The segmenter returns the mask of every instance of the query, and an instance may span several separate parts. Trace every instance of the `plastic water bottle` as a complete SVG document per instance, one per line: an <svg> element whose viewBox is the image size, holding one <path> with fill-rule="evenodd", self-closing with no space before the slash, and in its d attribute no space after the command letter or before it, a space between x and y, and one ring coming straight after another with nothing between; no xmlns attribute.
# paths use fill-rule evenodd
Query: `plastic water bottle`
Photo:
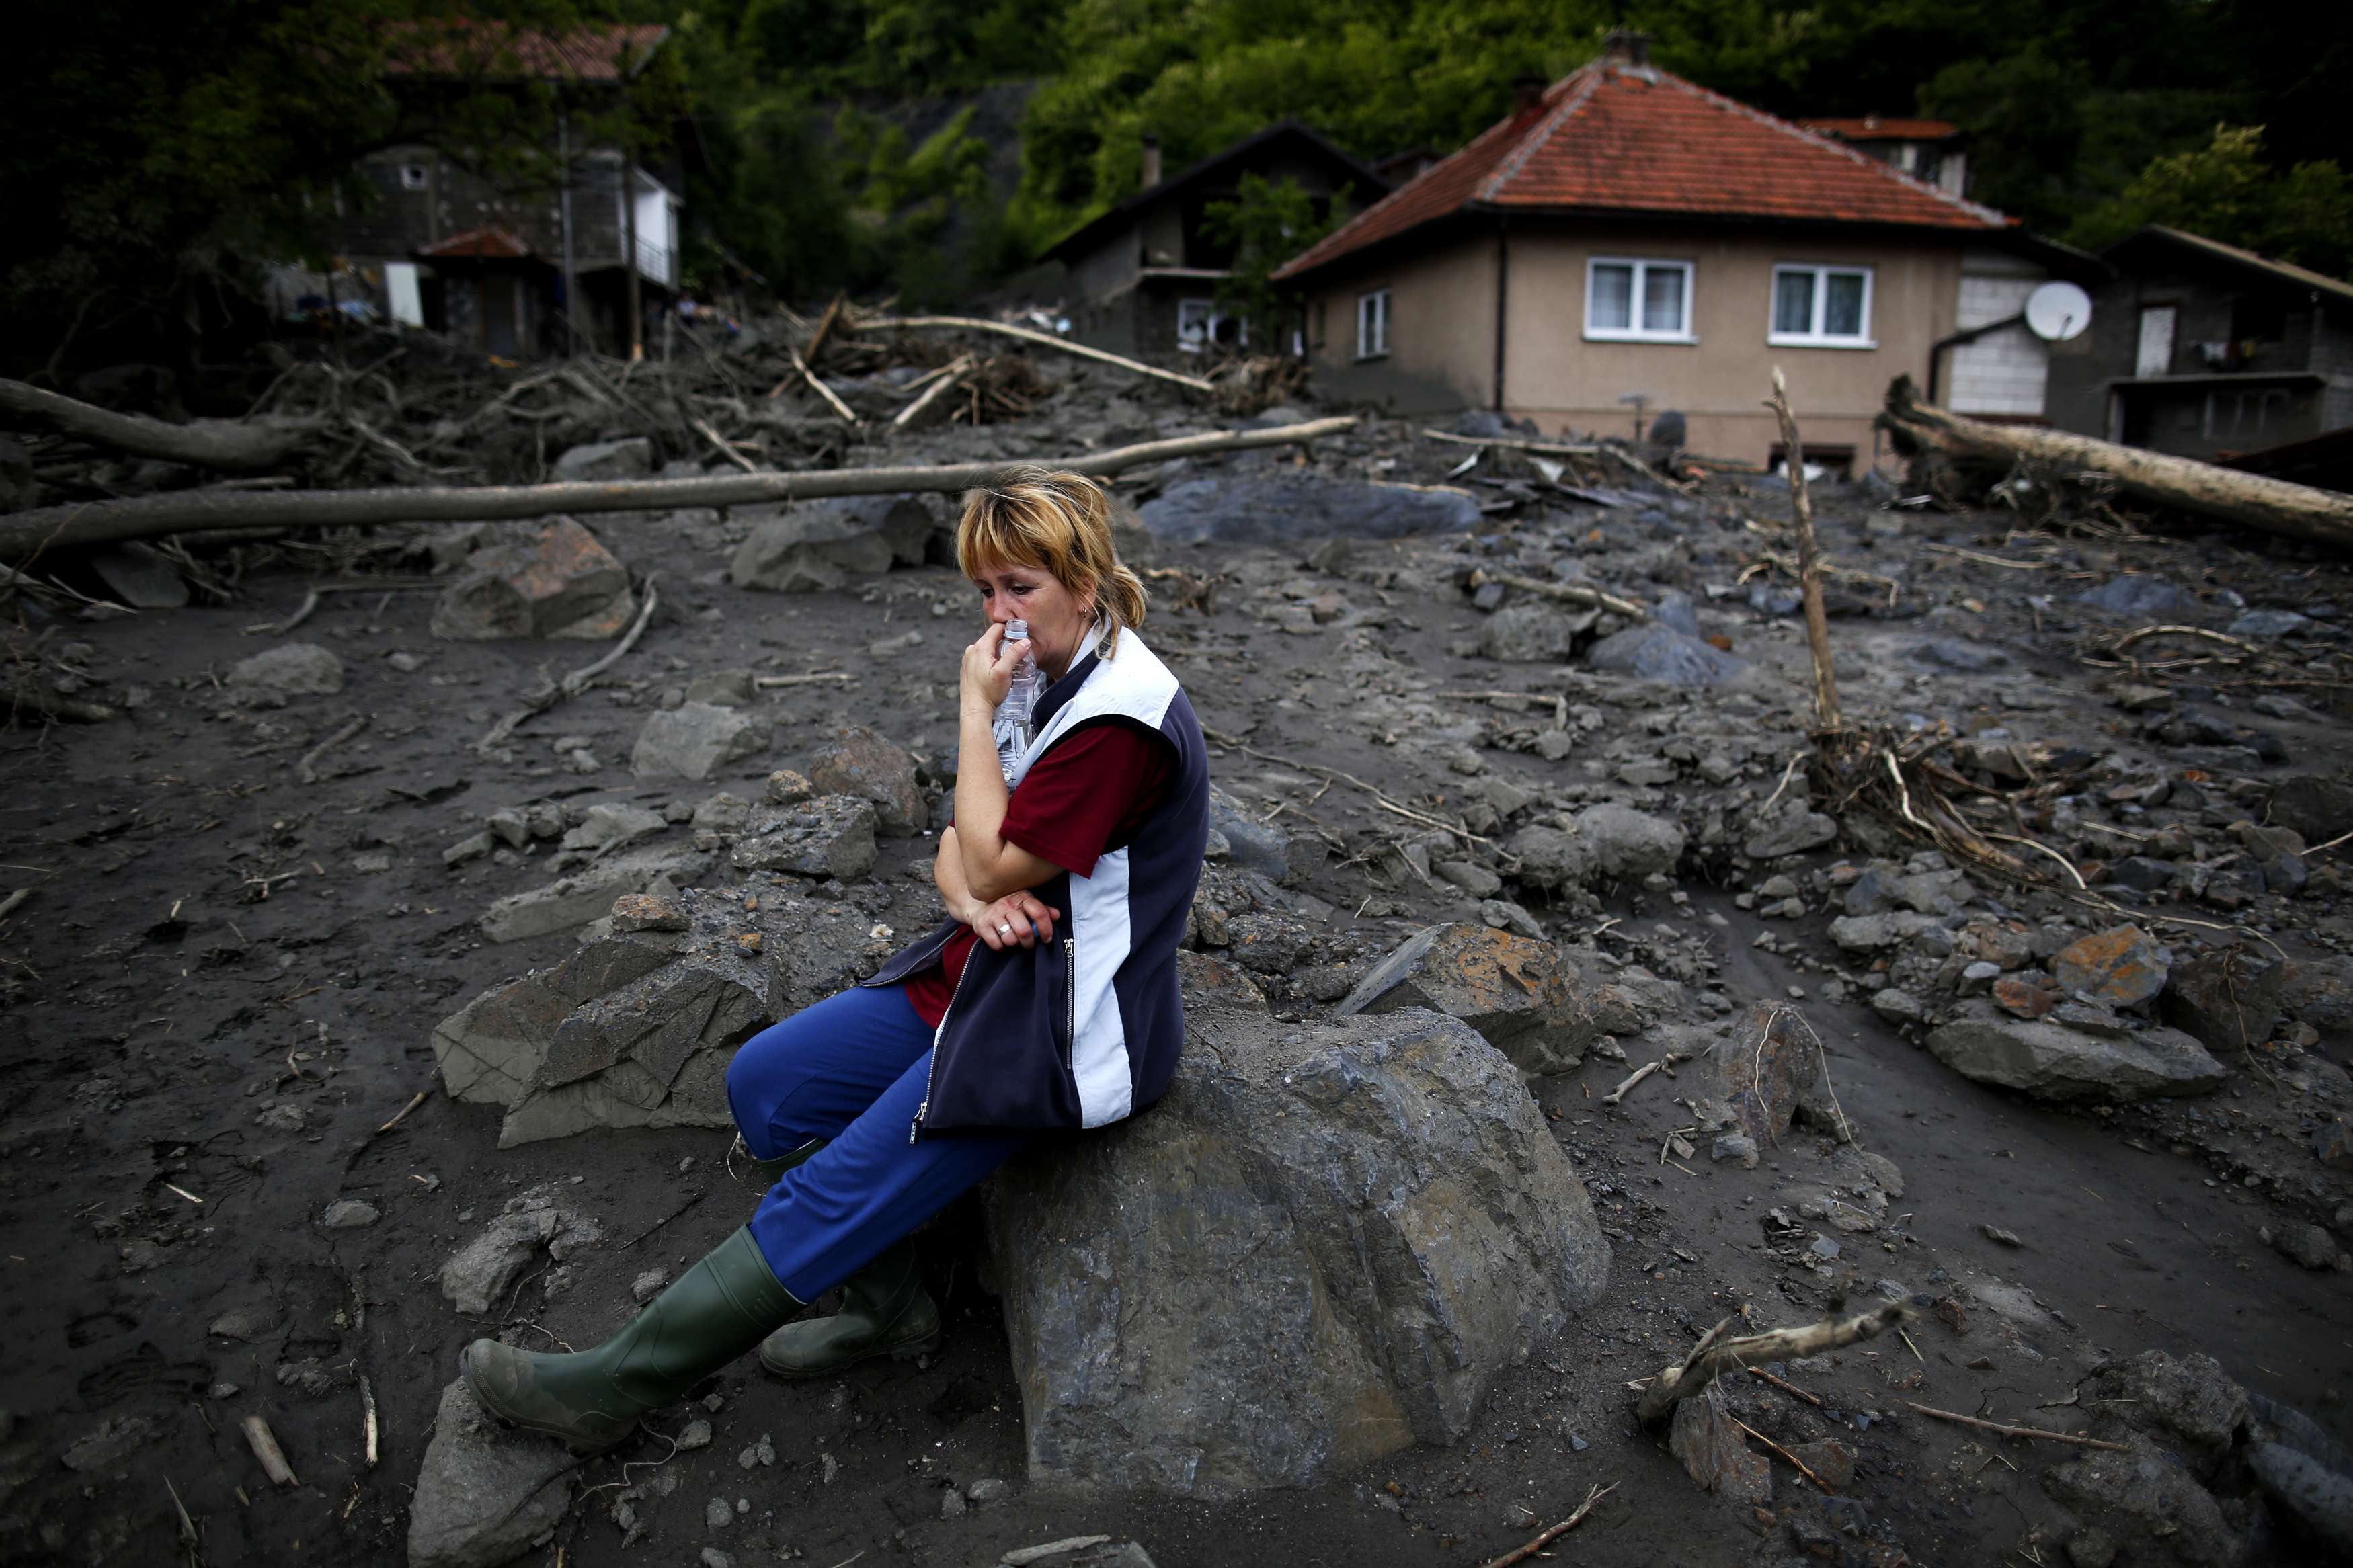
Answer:
<svg viewBox="0 0 2353 1568"><path fill-rule="evenodd" d="M1007 783L1012 784L1016 764L1034 734L1030 720L1039 684L1039 672L1033 658L1025 650L1014 669L1007 696L995 713L993 733ZM1005 624L1004 637L1005 642L1026 641L1029 634L1025 621L1017 618Z"/></svg>

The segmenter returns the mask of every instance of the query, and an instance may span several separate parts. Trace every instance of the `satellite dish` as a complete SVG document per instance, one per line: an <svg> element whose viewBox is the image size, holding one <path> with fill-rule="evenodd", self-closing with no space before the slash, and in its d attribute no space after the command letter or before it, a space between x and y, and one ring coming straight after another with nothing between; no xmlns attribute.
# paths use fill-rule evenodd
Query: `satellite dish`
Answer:
<svg viewBox="0 0 2353 1568"><path fill-rule="evenodd" d="M2084 289L2071 282L2054 279L2037 288L2027 300L2023 312L2026 326L2038 337L2047 342L2063 342L2077 337L2089 327L2093 305Z"/></svg>

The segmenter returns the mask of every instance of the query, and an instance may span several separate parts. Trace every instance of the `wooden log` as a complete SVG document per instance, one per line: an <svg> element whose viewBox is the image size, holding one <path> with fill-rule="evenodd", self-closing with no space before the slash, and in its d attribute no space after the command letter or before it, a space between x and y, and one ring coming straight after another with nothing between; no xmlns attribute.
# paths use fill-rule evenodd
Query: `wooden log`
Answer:
<svg viewBox="0 0 2353 1568"><path fill-rule="evenodd" d="M2023 426L1999 426L1970 419L1918 400L1908 377L1899 377L1890 387L1881 422L1890 429L1943 451L2043 463L2064 468L2094 470L2111 477L2125 492L2145 500L2237 522L2261 531L2344 550L2353 550L2353 496L2063 432Z"/></svg>
<svg viewBox="0 0 2353 1568"><path fill-rule="evenodd" d="M231 472L263 472L276 467L316 430L313 422L280 420L250 421L198 420L184 426L121 414L13 380L0 379L0 414L12 427L37 426L134 455Z"/></svg>
<svg viewBox="0 0 2353 1568"><path fill-rule="evenodd" d="M568 514L725 507L850 495L929 492L954 493L989 483L1006 466L1002 462L940 466L734 474L687 479L509 486L259 491L206 489L45 508L0 516L0 561L20 561L43 551L162 537L203 530L250 527L310 529L395 523L501 521ZM1145 465L1202 453L1301 444L1356 427L1355 416L1339 416L1266 429L1208 432L1057 459L1055 467L1099 478Z"/></svg>
<svg viewBox="0 0 2353 1568"><path fill-rule="evenodd" d="M1821 558L1813 522L1800 435L1788 402L1784 376L1778 364L1773 371L1773 394L1767 405L1775 412L1783 439L1796 536L1801 601L1813 668L1816 701L1816 730L1825 733L1840 730L1841 721L1821 584Z"/></svg>
<svg viewBox="0 0 2353 1568"><path fill-rule="evenodd" d="M949 328L994 332L1211 395L1218 389L1208 380L1166 370L1031 329L981 319L953 316L924 316L921 317L876 318L856 323L860 330L911 328Z"/></svg>

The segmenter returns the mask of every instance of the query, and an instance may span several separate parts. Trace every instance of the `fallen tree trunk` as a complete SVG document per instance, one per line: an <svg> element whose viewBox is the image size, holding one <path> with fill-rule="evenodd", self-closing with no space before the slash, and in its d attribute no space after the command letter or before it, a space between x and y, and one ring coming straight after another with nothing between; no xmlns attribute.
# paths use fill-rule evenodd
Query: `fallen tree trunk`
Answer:
<svg viewBox="0 0 2353 1568"><path fill-rule="evenodd" d="M2181 510L2230 520L2267 532L2353 551L2353 496L2049 429L1981 423L1919 401L1908 377L1899 377L1890 387L1881 422L1889 429L1942 451L2027 460L2106 474L2133 497Z"/></svg>
<svg viewBox="0 0 2353 1568"><path fill-rule="evenodd" d="M959 491L989 483L1006 465L995 462L948 466L741 474L691 479L512 486L317 491L193 490L121 500L47 507L0 517L0 561L21 561L47 549L86 546L225 528L307 529L409 522L503 521L565 514L726 507L786 500L868 494ZM1055 466L1091 476L1108 476L1141 465L1203 453L1297 444L1349 430L1358 422L1351 416L1258 430L1210 432L1061 458Z"/></svg>
<svg viewBox="0 0 2353 1568"><path fill-rule="evenodd" d="M899 318L876 318L854 323L857 331L903 328L952 328L985 331L1004 335L1208 394L1218 391L1214 384L1204 378L1186 375L1078 343L1039 331L982 319L950 316L925 316Z"/></svg>
<svg viewBox="0 0 2353 1568"><path fill-rule="evenodd" d="M16 381L0 379L0 416L14 426L34 426L137 456L185 463L225 472L260 472L277 466L314 431L316 426L307 421L195 421L185 426L121 414Z"/></svg>

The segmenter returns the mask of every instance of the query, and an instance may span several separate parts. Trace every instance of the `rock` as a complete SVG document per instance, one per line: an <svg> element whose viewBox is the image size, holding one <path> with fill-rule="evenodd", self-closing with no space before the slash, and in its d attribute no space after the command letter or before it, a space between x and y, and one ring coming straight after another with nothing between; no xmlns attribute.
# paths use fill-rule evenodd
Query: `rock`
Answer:
<svg viewBox="0 0 2353 1568"><path fill-rule="evenodd" d="M1809 809L1802 802L1789 800L1778 808L1773 816L1752 822L1743 849L1751 859L1763 860L1806 852L1827 845L1837 839L1839 824L1829 816Z"/></svg>
<svg viewBox="0 0 2353 1568"><path fill-rule="evenodd" d="M882 829L895 834L918 834L929 826L929 808L916 777L916 763L908 752L869 728L846 727L814 753L808 772L810 785L822 794L860 797L873 804Z"/></svg>
<svg viewBox="0 0 2353 1568"><path fill-rule="evenodd" d="M1701 1488L1734 1502L1758 1509L1771 1500L1772 1488L1769 1460L1747 1448L1743 1434L1713 1398L1704 1395L1678 1401L1672 1420L1668 1447Z"/></svg>
<svg viewBox="0 0 2353 1568"><path fill-rule="evenodd" d="M2132 1101L2157 1096L2201 1094L2221 1087L2225 1069L2192 1037L2170 1028L2154 1027L2125 1039L2104 1038L2048 1021L1968 1018L1949 1023L1931 1032L1926 1042L1932 1054L1967 1077L2053 1101L2084 1100Z"/></svg>
<svg viewBox="0 0 2353 1568"><path fill-rule="evenodd" d="M2063 999L2062 994L2052 988L2046 978L1999 974L1990 978L1990 993L1997 1005L2014 1016L2029 1019L2040 1018L2051 1014Z"/></svg>
<svg viewBox="0 0 2353 1568"><path fill-rule="evenodd" d="M879 815L871 801L849 795L827 795L796 806L765 808L756 813L731 853L732 865L745 870L783 870L807 877L851 881L865 876L874 864Z"/></svg>
<svg viewBox="0 0 2353 1568"><path fill-rule="evenodd" d="M771 742L770 728L763 720L737 710L691 701L678 708L650 714L640 731L632 753L632 773L638 780L709 780L717 770L765 750Z"/></svg>
<svg viewBox="0 0 2353 1568"><path fill-rule="evenodd" d="M1899 946L1925 929L1938 924L1932 917L1901 911L1841 916L1832 919L1829 930L1832 941L1841 948L1851 952L1873 952Z"/></svg>
<svg viewBox="0 0 2353 1568"><path fill-rule="evenodd" d="M344 682L343 664L334 653L316 644L289 642L246 658L231 667L226 679L227 686L280 696L327 695L342 691Z"/></svg>
<svg viewBox="0 0 2353 1568"><path fill-rule="evenodd" d="M1685 846L1685 834L1676 823L1613 803L1588 806L1575 817L1577 837L1581 841L1590 872L1612 880L1636 879L1652 873L1672 873L1681 858Z"/></svg>
<svg viewBox="0 0 2353 1568"><path fill-rule="evenodd" d="M480 927L490 942L501 942L525 940L582 926L606 914L618 896L652 890L670 890L701 874L710 864L710 856L687 849L648 848L607 858L572 876L495 900L480 919Z"/></svg>
<svg viewBox="0 0 2353 1568"><path fill-rule="evenodd" d="M438 1276L442 1294L462 1313L479 1318L489 1314L493 1305L503 1305L512 1288L545 1248L561 1258L580 1246L597 1239L600 1233L595 1221L555 1207L543 1188L512 1201L482 1231L445 1262Z"/></svg>
<svg viewBox="0 0 2353 1568"><path fill-rule="evenodd" d="M2278 1226L2274 1232L2272 1244L2275 1250L2305 1268L2317 1270L2329 1268L2337 1261L2339 1250L2329 1232L2321 1226L2306 1223L2289 1223Z"/></svg>
<svg viewBox="0 0 2353 1568"><path fill-rule="evenodd" d="M2061 949L2050 961L2051 973L2061 987L2070 993L2081 993L2105 1005L2133 1007L2156 996L2165 986L2168 973L2166 955L2152 938L2137 927L2126 925L2087 935Z"/></svg>
<svg viewBox="0 0 2353 1568"><path fill-rule="evenodd" d="M2120 574L2097 587L2076 595L2077 604L2123 616L2147 616L2198 608L2195 598L2162 579Z"/></svg>
<svg viewBox="0 0 2353 1568"><path fill-rule="evenodd" d="M2248 1050L2269 1040L2281 1020L2285 964L2278 958L2259 952L2246 944L2198 948L2187 961L2174 964L2159 1003L2160 1016L2171 1026L2185 1030L2214 1052Z"/></svg>
<svg viewBox="0 0 2353 1568"><path fill-rule="evenodd" d="M708 703L714 706L742 708L754 706L759 700L755 672L748 668L732 668L710 672L696 677L684 688L683 698L685 701Z"/></svg>
<svg viewBox="0 0 2353 1568"><path fill-rule="evenodd" d="M976 1480L964 1489L968 1501L976 1508L988 1507L1005 1500L1011 1495L1011 1483L1000 1478L984 1478Z"/></svg>
<svg viewBox="0 0 2353 1568"><path fill-rule="evenodd" d="M634 436L617 440L575 446L565 450L553 465L550 475L552 482L603 481L643 478L653 472L654 447L650 438Z"/></svg>
<svg viewBox="0 0 2353 1568"><path fill-rule="evenodd" d="M1756 1141L1745 1132L1727 1132L1715 1139L1710 1148L1710 1158L1715 1162L1736 1161L1745 1169L1755 1169L1758 1163L1759 1150Z"/></svg>
<svg viewBox="0 0 2353 1568"><path fill-rule="evenodd" d="M2079 1519L2114 1539L2120 1557L2136 1564L2177 1564L2183 1568L2235 1568L2246 1561L2248 1543L2232 1531L2214 1497L2147 1435L2131 1433L2128 1452L2094 1451L2053 1468L2042 1479L2045 1492Z"/></svg>
<svg viewBox="0 0 2353 1568"><path fill-rule="evenodd" d="M1189 997L1187 1046L1170 1092L1149 1115L1015 1159L984 1190L1034 1482L1133 1487L1212 1499L1267 1487L1305 1485L1418 1442L1446 1444L1462 1437L1493 1382L1599 1294L1608 1254L1585 1193L1511 1062L1464 1024L1420 1010L1297 1023Z"/></svg>
<svg viewBox="0 0 2353 1568"><path fill-rule="evenodd" d="M2341 1556L2353 1556L2353 1476L2284 1443L2267 1442L2252 1446L2247 1455L2247 1465L2265 1492Z"/></svg>
<svg viewBox="0 0 2353 1568"><path fill-rule="evenodd" d="M2248 611L2237 616L2228 625L2227 635L2239 637L2260 637L2274 638L2298 636L2312 625L2310 618L2295 612L2279 609L2259 609Z"/></svg>
<svg viewBox="0 0 2353 1568"><path fill-rule="evenodd" d="M1487 899L1481 901L1479 910L1482 921L1493 929L1514 931L1537 941L1549 940L1543 927L1523 906L1514 901L1501 899Z"/></svg>
<svg viewBox="0 0 2353 1568"><path fill-rule="evenodd" d="M560 517L545 522L501 525L498 542L471 555L436 604L430 626L434 636L451 640L484 640L522 637L596 639L617 637L628 626L638 608L625 568L588 531L572 519Z"/></svg>
<svg viewBox="0 0 2353 1568"><path fill-rule="evenodd" d="M1482 650L1488 658L1507 662L1565 661L1572 655L1578 637L1590 630L1599 618L1598 610L1571 611L1551 602L1538 601L1508 605L1488 619L1482 630Z"/></svg>
<svg viewBox="0 0 2353 1568"><path fill-rule="evenodd" d="M1425 533L1463 533L1481 525L1477 502L1459 491L1301 474L1282 473L1195 479L1177 483L1139 509L1139 519L1155 539L1166 543L1209 540L1225 542L1283 544L1339 534L1359 539L1389 539Z"/></svg>
<svg viewBox="0 0 2353 1568"><path fill-rule="evenodd" d="M1271 825L1260 823L1240 802L1212 784L1209 805L1211 830L1226 837L1229 858L1237 866L1280 884L1288 875L1288 834Z"/></svg>
<svg viewBox="0 0 2353 1568"><path fill-rule="evenodd" d="M1587 651L1586 661L1590 668L1686 688L1715 685L1729 681L1747 668L1745 661L1684 632L1652 620L1600 638Z"/></svg>
<svg viewBox="0 0 2353 1568"><path fill-rule="evenodd" d="M379 1210L365 1202L345 1199L330 1204L323 1212L321 1223L328 1229L350 1229L362 1228L374 1225L380 1216Z"/></svg>
<svg viewBox="0 0 2353 1568"><path fill-rule="evenodd" d="M2339 1121L2324 1124L2314 1132L2312 1144L2314 1155L2324 1165L2336 1170L2353 1171L2353 1127Z"/></svg>
<svg viewBox="0 0 2353 1568"><path fill-rule="evenodd" d="M580 823L562 836L561 849L601 854L624 847L664 831L668 825L662 814L633 804L605 802L589 806Z"/></svg>
<svg viewBox="0 0 2353 1568"><path fill-rule="evenodd" d="M1793 1005L1761 1002L1751 1008L1736 1029L1720 1037L1697 1068L1714 1081L1713 1096L1732 1109L1746 1133L1761 1147L1774 1146L1789 1128L1795 1111L1807 1105L1820 1079L1822 1048L1810 1026Z"/></svg>
<svg viewBox="0 0 2353 1568"><path fill-rule="evenodd" d="M1980 672L2007 664L2010 658L2001 651L1955 639L1935 639L1915 646L1910 656L1919 663L1966 673Z"/></svg>
<svg viewBox="0 0 2353 1568"><path fill-rule="evenodd" d="M851 905L762 891L753 910L739 891L691 889L668 900L646 930L627 931L617 917L614 935L584 945L555 964L485 991L435 1027L432 1043L445 1085L454 1098L508 1108L500 1142L505 1148L603 1126L732 1126L724 1089L725 1066L741 1042L761 1028L853 983L875 942L867 914Z"/></svg>
<svg viewBox="0 0 2353 1568"><path fill-rule="evenodd" d="M2095 1436L2120 1441L2131 1432L2141 1432L2173 1449L2201 1481L2212 1481L2253 1420L2249 1397L2211 1356L2193 1352L2178 1358L2161 1350L2147 1350L2126 1360L2108 1362L2095 1367L2079 1401L2094 1416Z"/></svg>
<svg viewBox="0 0 2353 1568"><path fill-rule="evenodd" d="M136 540L94 551L84 559L117 603L133 609L170 609L185 607L190 601L190 590L176 563L153 546Z"/></svg>
<svg viewBox="0 0 2353 1568"><path fill-rule="evenodd" d="M66 1468L82 1474L111 1470L157 1436L154 1421L142 1415L108 1416L66 1447L59 1458Z"/></svg>
<svg viewBox="0 0 2353 1568"><path fill-rule="evenodd" d="M563 1446L536 1434L503 1429L479 1406L461 1378L445 1387L409 1508L408 1568L496 1568L548 1539L571 1506L569 1477L581 1462Z"/></svg>
<svg viewBox="0 0 2353 1568"><path fill-rule="evenodd" d="M2269 822L2296 832L2307 843L2326 842L2353 830L2353 783L2338 777L2310 774L2282 779L2273 791Z"/></svg>
<svg viewBox="0 0 2353 1568"><path fill-rule="evenodd" d="M1915 994L1901 989L1890 987L1877 991L1870 997L1870 1005L1874 1012L1890 1023L1900 1024L1922 1022L1927 1014L1925 1005Z"/></svg>
<svg viewBox="0 0 2353 1568"><path fill-rule="evenodd" d="M820 504L799 508L784 516L759 522L737 550L729 568L729 579L740 587L788 594L828 591L842 586L851 575L877 575L889 570L911 541L927 537L933 526L930 510L913 498L857 498L868 505ZM886 532L872 515L878 501L884 515L901 508L920 518L920 528L911 521ZM916 542L913 563L922 563L925 547Z"/></svg>
<svg viewBox="0 0 2353 1568"><path fill-rule="evenodd" d="M1385 957L1335 1011L1340 1016L1421 1006L1462 1020L1504 1054L1525 1078L1566 1071L1577 1066L1598 1033L1588 1009L1571 986L1574 979L1553 945L1479 925L1455 923L1429 928L1412 936Z"/></svg>
<svg viewBox="0 0 2353 1568"><path fill-rule="evenodd" d="M1834 1492L1843 1492L1852 1485L1859 1455L1855 1447L1833 1438L1825 1438L1791 1446L1790 1452Z"/></svg>

